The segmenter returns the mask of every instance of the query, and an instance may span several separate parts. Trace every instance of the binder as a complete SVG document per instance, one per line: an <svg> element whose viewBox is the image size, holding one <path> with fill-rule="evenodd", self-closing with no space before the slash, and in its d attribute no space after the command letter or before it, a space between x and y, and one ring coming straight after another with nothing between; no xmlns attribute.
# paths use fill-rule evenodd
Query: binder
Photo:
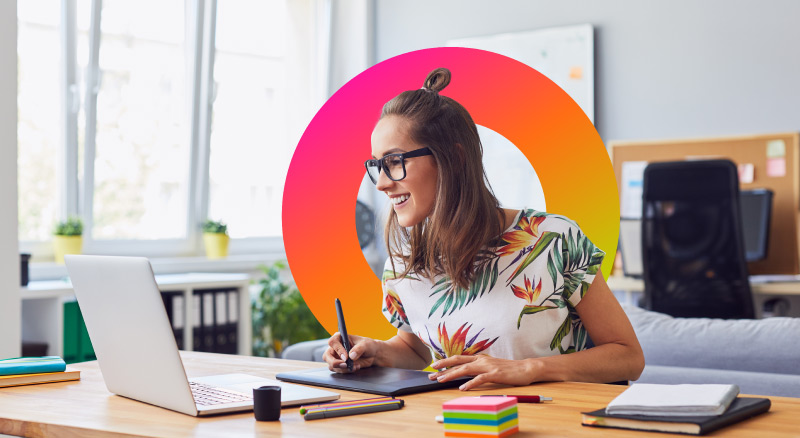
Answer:
<svg viewBox="0 0 800 438"><path fill-rule="evenodd" d="M217 290L208 292L214 295L215 303L215 309L214 332L215 340L214 351L218 353L229 353L228 342L228 322L227 318L228 314L227 303L227 290Z"/></svg>
<svg viewBox="0 0 800 438"><path fill-rule="evenodd" d="M192 311L193 315L192 324L192 351L203 351L202 314L202 292L196 290L192 295Z"/></svg>
<svg viewBox="0 0 800 438"><path fill-rule="evenodd" d="M202 339L202 348L198 351L209 352L215 352L215 327L214 322L215 318L214 305L215 303L213 291L205 290L201 292L202 298L202 321L201 325Z"/></svg>
<svg viewBox="0 0 800 438"><path fill-rule="evenodd" d="M173 332L178 348L182 350L185 348L183 340L184 336L183 335L185 322L184 313L184 300L182 291L172 291L168 292L162 292L162 297L167 315L173 330Z"/></svg>
<svg viewBox="0 0 800 438"><path fill-rule="evenodd" d="M239 292L236 288L227 292L228 304L228 328L227 332L228 336L228 342L229 352L232 354L238 354L238 331L239 309Z"/></svg>
<svg viewBox="0 0 800 438"><path fill-rule="evenodd" d="M92 360L96 359L92 345L77 301L68 301L63 304L64 319L63 344L63 359L68 364L72 363Z"/></svg>

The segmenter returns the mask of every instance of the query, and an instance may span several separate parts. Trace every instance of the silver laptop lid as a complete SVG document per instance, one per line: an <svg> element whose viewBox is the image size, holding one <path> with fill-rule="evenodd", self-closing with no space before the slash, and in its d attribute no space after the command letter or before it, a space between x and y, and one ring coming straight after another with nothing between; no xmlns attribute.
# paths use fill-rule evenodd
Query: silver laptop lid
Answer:
<svg viewBox="0 0 800 438"><path fill-rule="evenodd" d="M197 410L160 293L149 260L141 257L127 257L66 255L65 262L104 380L109 391L119 395L191 415L197 415Z"/></svg>

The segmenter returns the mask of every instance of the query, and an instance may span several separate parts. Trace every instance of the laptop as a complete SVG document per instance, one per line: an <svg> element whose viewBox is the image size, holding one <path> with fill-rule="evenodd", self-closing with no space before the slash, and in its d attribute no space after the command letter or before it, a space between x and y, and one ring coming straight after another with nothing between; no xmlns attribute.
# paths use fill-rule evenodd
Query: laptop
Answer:
<svg viewBox="0 0 800 438"><path fill-rule="evenodd" d="M65 262L107 389L115 394L193 416L199 416L253 410L252 389L260 386L273 385L281 387L281 406L288 406L336 400L340 394L324 390L296 385L244 374L230 374L188 379L184 369L170 323L149 260L141 257L127 257L66 255Z"/></svg>

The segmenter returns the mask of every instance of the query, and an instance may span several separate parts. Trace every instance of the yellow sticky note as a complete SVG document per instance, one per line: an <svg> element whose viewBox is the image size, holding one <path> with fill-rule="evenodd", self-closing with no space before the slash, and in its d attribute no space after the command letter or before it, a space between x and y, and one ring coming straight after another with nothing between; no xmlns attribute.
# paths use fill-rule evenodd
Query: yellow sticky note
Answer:
<svg viewBox="0 0 800 438"><path fill-rule="evenodd" d="M569 75L570 79L582 79L583 77L583 70L581 66L574 66L570 68Z"/></svg>
<svg viewBox="0 0 800 438"><path fill-rule="evenodd" d="M785 142L779 138L775 140L771 140L767 142L767 158L781 158L785 156Z"/></svg>

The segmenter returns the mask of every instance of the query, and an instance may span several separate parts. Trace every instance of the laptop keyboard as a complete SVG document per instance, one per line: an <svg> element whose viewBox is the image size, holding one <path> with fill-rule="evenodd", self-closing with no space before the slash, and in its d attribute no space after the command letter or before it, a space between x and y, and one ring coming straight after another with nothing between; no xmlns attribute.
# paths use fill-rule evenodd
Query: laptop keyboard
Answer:
<svg viewBox="0 0 800 438"><path fill-rule="evenodd" d="M196 404L206 406L210 406L222 404L234 403L252 400L252 396L238 392L217 387L201 383L194 382L190 382L191 390Z"/></svg>

